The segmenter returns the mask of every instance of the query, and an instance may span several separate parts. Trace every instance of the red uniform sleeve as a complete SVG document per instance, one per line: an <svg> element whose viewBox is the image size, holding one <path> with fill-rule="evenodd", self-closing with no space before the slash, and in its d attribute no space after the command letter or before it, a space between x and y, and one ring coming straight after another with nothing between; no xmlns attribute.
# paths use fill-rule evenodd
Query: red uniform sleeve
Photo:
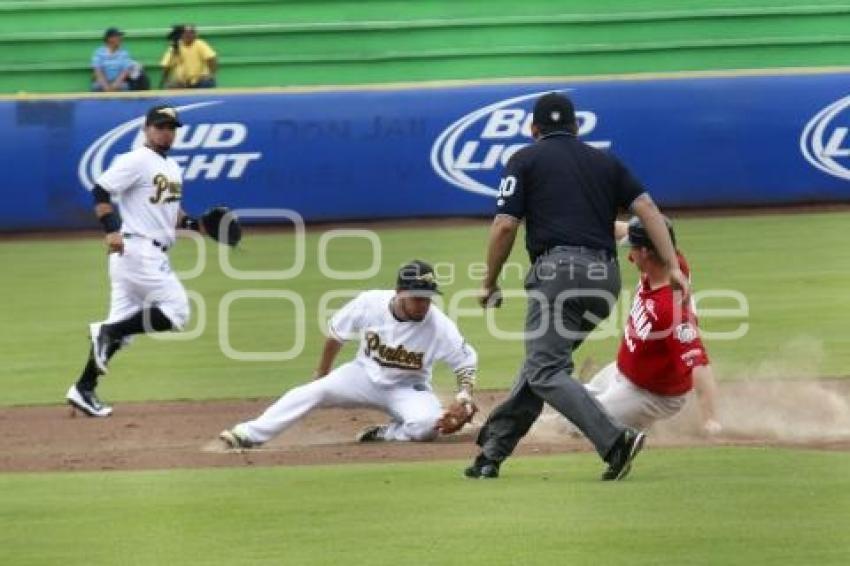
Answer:
<svg viewBox="0 0 850 566"><path fill-rule="evenodd" d="M699 328L689 315L687 319L673 326L667 340L671 358L674 364L676 375L682 376L689 375L695 367L709 364L707 353L699 335Z"/></svg>

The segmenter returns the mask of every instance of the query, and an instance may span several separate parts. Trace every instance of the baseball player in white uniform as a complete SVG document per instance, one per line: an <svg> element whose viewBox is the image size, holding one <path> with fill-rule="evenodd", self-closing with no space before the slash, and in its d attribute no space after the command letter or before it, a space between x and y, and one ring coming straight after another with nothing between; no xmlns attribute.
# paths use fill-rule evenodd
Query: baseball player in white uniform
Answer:
<svg viewBox="0 0 850 566"><path fill-rule="evenodd" d="M154 331L182 330L189 318L190 311L187 295L181 283L171 269L167 251L175 243L176 227L199 230L198 221L186 215L181 208L182 184L181 170L175 161L167 156L175 137L175 130L182 125L175 109L169 106L155 106L148 111L145 121L145 144L115 158L111 165L97 180L92 192L95 203L95 212L106 233L105 241L108 249L111 298L109 313L105 321L90 324L91 347L88 360L77 382L70 387L66 395L67 402L89 416L104 417L112 414L112 408L99 400L95 392L99 375L106 373L108 360L136 334Z"/></svg>
<svg viewBox="0 0 850 566"><path fill-rule="evenodd" d="M222 432L219 437L228 448L250 448L267 442L314 409L321 407L369 407L385 411L391 419L388 424L371 426L361 431L356 440L362 442L385 441L430 441L438 435L437 422L442 414L441 404L431 388L432 365L437 361L444 361L455 373L458 385L457 402L471 405L477 367L477 353L465 341L453 321L431 303L431 294L439 293L432 266L416 260L400 270L395 290L372 290L361 293L333 316L329 323L328 335L315 380L290 390L258 417ZM335 358L345 342L356 338L360 339L355 359L330 371Z"/></svg>

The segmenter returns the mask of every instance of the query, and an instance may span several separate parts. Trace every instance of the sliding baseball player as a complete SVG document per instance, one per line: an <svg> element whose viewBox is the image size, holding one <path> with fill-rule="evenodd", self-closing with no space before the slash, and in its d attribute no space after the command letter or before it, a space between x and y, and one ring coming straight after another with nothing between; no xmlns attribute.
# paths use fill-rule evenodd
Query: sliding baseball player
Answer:
<svg viewBox="0 0 850 566"><path fill-rule="evenodd" d="M329 324L329 333L314 381L290 390L258 417L224 431L218 436L226 447L239 449L255 447L269 441L317 407L367 407L382 410L390 416L390 423L371 426L359 432L358 442L395 441L431 441L441 433L449 434L470 420L475 411L472 397L477 369L477 353L464 340L453 321L431 303L432 294L439 293L432 266L420 261L414 261L400 269L395 290L372 290L361 293L333 316ZM446 362L456 374L459 391L454 404L445 413L431 386L432 365L437 361ZM356 358L332 370L333 362L345 342L354 339L359 341Z"/></svg>
<svg viewBox="0 0 850 566"><path fill-rule="evenodd" d="M640 278L616 361L603 368L586 386L609 413L625 425L644 430L658 420L671 417L681 410L696 381L700 390L705 432L716 435L722 429L714 416L714 378L705 348L700 338L697 319L691 301L682 302L674 292L664 266L640 220L633 217L628 223L618 223L615 229L618 239L626 238L630 249L628 257L641 273ZM689 267L683 255L677 251L680 268L689 277ZM671 222L666 219L673 245L676 241Z"/></svg>

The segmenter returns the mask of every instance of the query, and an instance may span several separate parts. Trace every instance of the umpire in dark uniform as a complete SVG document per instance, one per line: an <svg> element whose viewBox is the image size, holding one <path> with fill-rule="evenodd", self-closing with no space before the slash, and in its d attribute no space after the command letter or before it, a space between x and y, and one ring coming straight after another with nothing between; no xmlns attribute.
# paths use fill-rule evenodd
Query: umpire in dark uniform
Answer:
<svg viewBox="0 0 850 566"><path fill-rule="evenodd" d="M525 328L525 361L509 397L490 414L476 441L482 450L464 475L475 478L498 478L499 468L538 417L545 401L578 427L608 464L602 480L624 479L644 441L644 433L623 426L608 415L573 376L573 353L596 326L609 315L619 295L621 283L614 238L614 224L619 209L628 210L640 218L670 271L673 285L687 295L688 280L680 271L663 217L643 187L615 157L579 141L573 103L564 95L552 93L542 96L535 104L531 129L536 142L516 153L509 161L501 179L495 219L491 229L487 255L487 271L481 301L483 306L499 306L501 299L497 281L523 218L526 223L526 245L532 264L524 283L529 296Z"/></svg>

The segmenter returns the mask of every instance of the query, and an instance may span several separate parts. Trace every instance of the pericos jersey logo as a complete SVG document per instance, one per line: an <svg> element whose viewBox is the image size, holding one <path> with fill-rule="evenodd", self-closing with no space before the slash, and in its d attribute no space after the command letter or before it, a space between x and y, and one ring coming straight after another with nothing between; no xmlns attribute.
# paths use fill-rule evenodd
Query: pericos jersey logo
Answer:
<svg viewBox="0 0 850 566"><path fill-rule="evenodd" d="M459 188L482 195L494 197L498 196L498 174L513 154L531 141L532 108L535 100L552 90L546 90L503 100L471 112L454 122L438 136L431 149L431 166L440 177ZM576 115L579 126L579 136L586 137L594 132L598 122L597 114L588 110L577 110ZM591 145L604 149L610 148L612 141L587 141Z"/></svg>
<svg viewBox="0 0 850 566"><path fill-rule="evenodd" d="M230 179L240 179L249 165L262 158L262 153L239 151L247 136L248 130L245 124L234 122L201 123L189 120L184 126L178 129L170 155L180 166L185 180L189 181L198 179L213 180L223 177ZM144 115L120 124L104 134L87 148L78 164L78 178L87 191L93 188L96 180L108 166L114 156L138 147L144 142L143 124ZM205 107L221 104L223 101L208 101L176 107L183 114Z"/></svg>
<svg viewBox="0 0 850 566"><path fill-rule="evenodd" d="M850 95L834 102L821 110L804 127L800 140L800 149L805 159L815 167L824 172L839 178L850 180L850 158L850 145L846 145L850 115L845 112L850 106Z"/></svg>

